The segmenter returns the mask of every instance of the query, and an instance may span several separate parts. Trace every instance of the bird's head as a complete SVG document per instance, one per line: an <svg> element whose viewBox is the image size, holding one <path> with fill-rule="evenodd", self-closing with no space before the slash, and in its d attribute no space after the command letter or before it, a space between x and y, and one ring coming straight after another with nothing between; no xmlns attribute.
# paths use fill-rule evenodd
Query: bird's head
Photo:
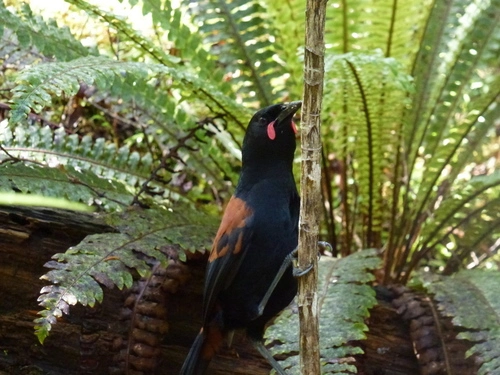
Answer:
<svg viewBox="0 0 500 375"><path fill-rule="evenodd" d="M297 131L296 127L293 121L293 116L299 109L302 103L300 100L286 104L277 104L266 107L256 112L250 121L247 129L243 143L242 155L244 164L250 161L263 159L272 160L285 158L292 161L296 145L295 138Z"/></svg>

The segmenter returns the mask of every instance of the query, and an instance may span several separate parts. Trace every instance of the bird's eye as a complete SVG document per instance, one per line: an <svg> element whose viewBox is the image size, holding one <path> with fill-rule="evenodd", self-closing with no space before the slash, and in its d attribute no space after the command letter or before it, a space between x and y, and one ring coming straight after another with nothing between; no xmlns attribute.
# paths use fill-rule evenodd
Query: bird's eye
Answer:
<svg viewBox="0 0 500 375"><path fill-rule="evenodd" d="M266 118L262 117L260 117L259 120L259 124L262 125L267 125L268 122Z"/></svg>

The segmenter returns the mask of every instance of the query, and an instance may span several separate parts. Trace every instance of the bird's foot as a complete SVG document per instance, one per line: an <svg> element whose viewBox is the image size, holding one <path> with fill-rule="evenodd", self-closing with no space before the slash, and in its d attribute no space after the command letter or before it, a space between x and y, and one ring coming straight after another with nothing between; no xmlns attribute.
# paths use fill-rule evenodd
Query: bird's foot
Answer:
<svg viewBox="0 0 500 375"><path fill-rule="evenodd" d="M294 266L293 267L293 273L294 277L300 277L306 275L313 267L313 265L311 264L305 267L298 267L296 264L298 260L298 248L295 248L290 254L290 255L293 259ZM325 241L320 241L319 240L318 245L322 250L327 250L332 251L332 247L331 244ZM321 252L318 251L318 260L321 256Z"/></svg>

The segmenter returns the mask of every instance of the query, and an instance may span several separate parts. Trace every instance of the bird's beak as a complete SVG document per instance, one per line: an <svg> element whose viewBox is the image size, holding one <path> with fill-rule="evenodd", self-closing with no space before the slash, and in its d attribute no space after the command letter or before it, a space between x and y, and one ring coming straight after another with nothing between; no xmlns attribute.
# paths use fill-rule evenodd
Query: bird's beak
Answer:
<svg viewBox="0 0 500 375"><path fill-rule="evenodd" d="M283 123L289 122L291 126L294 133L297 134L297 129L292 119L297 110L301 107L302 103L301 101L295 101L283 106L284 108L278 116L277 119L269 123L267 127L267 133L270 140L274 140L276 136L275 126L279 126Z"/></svg>
<svg viewBox="0 0 500 375"><path fill-rule="evenodd" d="M301 107L302 103L302 101L295 101L287 104L277 118L275 122L278 126L283 120L291 118Z"/></svg>

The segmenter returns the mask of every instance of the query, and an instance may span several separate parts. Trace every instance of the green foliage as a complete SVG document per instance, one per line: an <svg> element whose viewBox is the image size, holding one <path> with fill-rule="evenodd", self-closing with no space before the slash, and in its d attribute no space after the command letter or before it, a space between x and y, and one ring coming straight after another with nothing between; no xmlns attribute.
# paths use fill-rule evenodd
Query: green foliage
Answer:
<svg viewBox="0 0 500 375"><path fill-rule="evenodd" d="M153 23L159 22L165 24L182 28L182 38L178 38L175 31L169 32L178 41L183 43L191 38L195 43L191 42L182 45L185 56L197 56L191 62L184 61L174 55L165 53L162 48L149 40L123 19L81 0L65 0L77 6L92 16L102 20L117 30L124 39L132 43L137 50L153 59L153 61L159 64L157 68L164 72L169 71L177 83L183 85L183 98L200 99L215 110L223 113L242 128L243 124L242 119L248 113L230 97L223 82L220 81L221 76L216 72L207 52L200 48L195 35L188 34L190 30L180 23L180 13L171 10L168 1L161 5L159 1L147 1L142 10L146 13L158 9L168 9L164 16L153 16ZM173 12L170 19L168 11ZM168 70L167 66L175 69Z"/></svg>
<svg viewBox="0 0 500 375"><path fill-rule="evenodd" d="M335 121L325 128L325 147L329 150L336 150L337 157L341 159L354 158L353 172L356 176L356 189L345 186L346 209L360 215L362 219L353 223L355 231L367 233L362 246L380 245L379 237L384 223L390 219L391 196L382 201L381 196L385 182L384 170L392 169L394 165L393 157L400 146L400 140L396 135L401 132L400 116L408 104L408 95L412 92L411 77L403 73L400 65L396 59L384 57L379 51L371 55L349 53L330 57L326 64L327 74L326 91L330 94L324 99L325 110L331 113L336 113ZM335 138L329 134L338 134ZM376 82L372 77L378 77Z"/></svg>
<svg viewBox="0 0 500 375"><path fill-rule="evenodd" d="M112 179L119 180L134 188L139 182L143 182L149 177L152 167L152 157L149 153L141 155L125 145L119 148L102 138L93 139L89 134L81 138L76 134L67 134L63 127L53 130L48 126L43 127L18 125L14 129L7 126L0 126L0 141L4 151L11 157L52 166L64 165L73 167L77 171L95 175L107 180ZM75 180L81 180L75 175L69 176ZM83 178L81 182L89 182Z"/></svg>
<svg viewBox="0 0 500 375"><path fill-rule="evenodd" d="M36 194L96 205L109 212L120 211L132 202L163 205L176 207L180 198L201 202L224 202L236 181L242 133L252 111L240 103L257 108L279 100L297 100L301 94L305 2L297 0L277 1L158 0L128 1L131 6L140 6L150 34L146 34L128 20L82 0L66 0L109 31L110 42L90 51L66 28L33 14L26 5L12 11L0 3L0 58L10 70L14 50L27 53L32 58L16 69L22 71L14 78L9 70L1 79L1 100L12 103L9 125L2 123L0 134L0 190ZM412 271L423 264L448 274L467 266L480 267L492 259L498 261L500 218L499 182L495 126L500 115L500 80L498 56L500 41L500 0L400 1L357 0L348 2L329 1L326 28L326 77L322 119L325 225L323 236L334 244L334 254L346 255L345 262L359 262L351 280L342 272L336 284L323 275L322 301L323 358L330 360L324 371L351 372L350 357L359 350L344 343L362 338L367 309L374 304L367 270L375 268L373 253L346 256L364 247L384 248L384 283L409 281ZM128 285L127 263L145 273L150 260L132 257L126 242L134 236L117 221L118 232L84 241L74 253L62 256L53 273L67 284L49 285L42 297L48 307L38 329L43 339L57 314L62 314L72 302L92 303L100 298L101 285ZM468 333L489 369L497 364L487 355L485 347L496 343L495 328L479 328L485 343ZM155 248L162 240L141 243L139 252L159 261L165 261ZM190 248L199 246L189 231L168 240ZM291 335L283 333L283 345L275 348L285 353L294 352ZM69 121L73 104L84 113L74 122ZM186 209L185 223L199 223L195 213ZM332 269L328 261L322 261L322 273ZM459 277L480 278L480 271ZM81 256L82 264L95 265L88 269L78 268ZM350 303L360 302L363 309L356 310ZM468 298L478 291L468 287ZM111 265L119 271L110 277ZM297 316L282 317L286 323Z"/></svg>
<svg viewBox="0 0 500 375"><path fill-rule="evenodd" d="M1 163L0 168L0 192L20 192L24 194L41 195L47 197L61 197L73 202L81 202L90 205L98 205L106 209L117 209L122 208L132 202L133 195L124 184L119 182L100 178L90 171L85 169L81 170L71 166L61 166L57 168L49 168L34 164L29 165L20 163Z"/></svg>
<svg viewBox="0 0 500 375"><path fill-rule="evenodd" d="M104 88L110 86L114 81L115 76L127 72L143 78L147 73L147 66L139 63L118 62L107 58L97 57L87 57L66 62L42 64L36 66L19 74L17 78L17 85L14 90L13 103L11 115L9 123L16 124L24 120L32 108L35 112L39 112L45 107L52 103L53 96L63 95L72 96L76 94L80 88L80 82L84 82L89 85L95 84L99 87Z"/></svg>
<svg viewBox="0 0 500 375"><path fill-rule="evenodd" d="M370 284L375 279L371 272L380 266L380 260L376 251L371 249L355 253L342 259L322 258L319 263L318 305L320 309L320 348L323 368L321 374L344 374L356 372L352 356L363 352L351 342L366 339L365 333L368 329L364 321L369 315L369 310L376 304L375 293ZM273 353L298 353L299 342L297 328L299 324L297 314L287 309L266 332L267 340L274 343L272 349ZM289 374L299 374L298 355L292 355L281 364L289 370Z"/></svg>
<svg viewBox="0 0 500 375"><path fill-rule="evenodd" d="M33 14L28 4L24 2L19 14L15 14L6 9L4 3L0 2L0 18L3 22L0 25L0 38L6 28L16 33L18 43L24 48L35 47L45 56L49 58L53 57L61 61L68 61L79 57L86 56L91 52L85 47L72 35L67 27L57 25L55 21L45 21L38 15Z"/></svg>
<svg viewBox="0 0 500 375"><path fill-rule="evenodd" d="M205 43L211 45L213 53L217 56L218 62L226 71L235 90L244 98L252 100L257 99L262 106L271 105L279 95L281 84L277 87L272 80L283 75L281 67L272 59L276 52L272 41L274 40L273 31L270 27L271 23L266 11L258 1L238 0L229 1L206 0L196 2L196 7L193 7L195 18L200 24L200 30L204 37Z"/></svg>
<svg viewBox="0 0 500 375"><path fill-rule="evenodd" d="M105 221L116 229L119 233L110 233L89 235L79 244L62 253L53 255L54 260L44 265L52 270L41 277L52 284L44 287L38 300L45 309L40 312L41 317L35 320L37 336L42 344L58 317L69 313L69 307L79 302L83 305L94 306L96 302L101 302L103 298L102 286L109 288L116 286L120 289L131 286L133 281L131 270L135 270L140 276L146 276L151 270L151 264L158 262L165 268L168 263L168 257L160 250L163 245L178 245L180 259L185 259L185 252L203 249L210 245L209 240L216 228L212 218L190 207L179 205L172 209L130 210L105 217Z"/></svg>
<svg viewBox="0 0 500 375"><path fill-rule="evenodd" d="M476 354L482 363L477 375L495 374L500 367L500 304L498 296L500 295L500 273L495 271L473 270L471 271L462 271L450 277L444 277L424 284L428 291L435 294L434 299L438 301L439 307L443 314L452 318L454 324L465 329L458 337L474 342L474 346L469 350L468 355Z"/></svg>

